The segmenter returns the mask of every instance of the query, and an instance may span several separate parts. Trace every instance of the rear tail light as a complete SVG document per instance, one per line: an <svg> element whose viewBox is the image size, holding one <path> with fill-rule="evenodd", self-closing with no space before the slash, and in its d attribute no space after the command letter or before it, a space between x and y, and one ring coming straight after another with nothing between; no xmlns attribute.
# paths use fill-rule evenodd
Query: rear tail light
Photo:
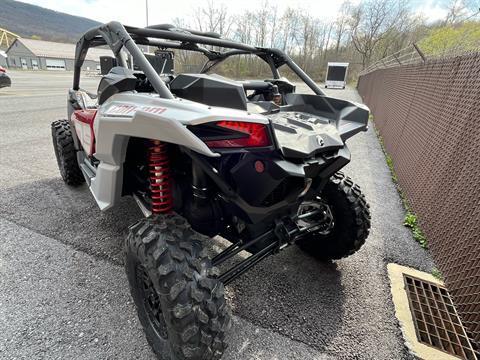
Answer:
<svg viewBox="0 0 480 360"><path fill-rule="evenodd" d="M237 121L219 121L214 124L218 130L223 129L232 131L222 131L223 134L217 134L214 138L208 137L203 141L211 148L228 148L251 147L263 147L270 146L271 143L267 125L258 123Z"/></svg>
<svg viewBox="0 0 480 360"><path fill-rule="evenodd" d="M6 69L1 66L0 67L0 73L5 73L6 71Z"/></svg>

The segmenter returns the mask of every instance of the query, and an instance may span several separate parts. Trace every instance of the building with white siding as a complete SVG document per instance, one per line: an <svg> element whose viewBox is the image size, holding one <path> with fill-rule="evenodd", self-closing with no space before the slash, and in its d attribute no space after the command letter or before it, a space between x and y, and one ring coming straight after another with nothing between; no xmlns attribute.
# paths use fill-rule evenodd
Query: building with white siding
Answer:
<svg viewBox="0 0 480 360"><path fill-rule="evenodd" d="M63 71L68 70L72 71L74 67L75 50L76 44L61 43L39 40L21 38L17 38L6 51L7 56L7 64L9 68L27 69L36 70L55 70ZM88 51L84 64L81 69L93 71L99 70L100 62L99 56L114 56L110 49L93 48Z"/></svg>

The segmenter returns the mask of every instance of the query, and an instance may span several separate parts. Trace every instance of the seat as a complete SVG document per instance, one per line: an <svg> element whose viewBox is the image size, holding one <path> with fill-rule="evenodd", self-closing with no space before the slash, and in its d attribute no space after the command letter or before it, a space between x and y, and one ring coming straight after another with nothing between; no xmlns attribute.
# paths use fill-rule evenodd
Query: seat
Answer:
<svg viewBox="0 0 480 360"><path fill-rule="evenodd" d="M116 66L111 69L107 74L103 76L99 83L97 92L98 98L98 104L102 105L108 98L117 93L127 91L131 91L135 90L137 85L138 79L134 75L133 71L129 69L120 66Z"/></svg>
<svg viewBox="0 0 480 360"><path fill-rule="evenodd" d="M247 110L247 100L243 86L239 82L214 74L210 75L206 74L179 74L170 84L170 91L177 96L186 99L212 106L216 106L243 110Z"/></svg>

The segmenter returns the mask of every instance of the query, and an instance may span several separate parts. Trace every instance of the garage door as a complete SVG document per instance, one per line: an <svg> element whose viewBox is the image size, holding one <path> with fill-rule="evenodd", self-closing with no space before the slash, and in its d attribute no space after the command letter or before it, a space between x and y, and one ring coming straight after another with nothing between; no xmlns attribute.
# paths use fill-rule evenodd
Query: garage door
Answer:
<svg viewBox="0 0 480 360"><path fill-rule="evenodd" d="M66 68L65 64L65 60L61 59L46 59L46 68L49 70L65 70Z"/></svg>

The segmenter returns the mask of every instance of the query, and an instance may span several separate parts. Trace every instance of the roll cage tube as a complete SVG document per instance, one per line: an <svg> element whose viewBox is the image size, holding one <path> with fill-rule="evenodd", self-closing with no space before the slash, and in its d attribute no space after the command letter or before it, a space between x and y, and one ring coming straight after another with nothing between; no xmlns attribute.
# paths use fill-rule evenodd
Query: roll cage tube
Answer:
<svg viewBox="0 0 480 360"><path fill-rule="evenodd" d="M104 43L96 37L99 36L110 46L121 66L126 67L126 62L120 51L123 46L129 51L134 61L140 68L148 79L153 87L160 97L168 99L174 99L173 95L152 66L148 61L131 37L123 25L118 22L111 22L109 23L89 30L78 42L76 48L73 89L78 91L80 77L81 67L85 59L86 54L91 45L98 46Z"/></svg>
<svg viewBox="0 0 480 360"><path fill-rule="evenodd" d="M237 55L246 55L253 54L257 56L268 64L271 70L274 79L279 79L280 77L277 66L275 64L272 57L265 53L260 50L254 53L253 52L249 52L242 50L232 50L222 53L218 53L218 55L214 57L209 57L208 61L205 63L199 73L205 73L211 70L219 64L227 59L232 56Z"/></svg>
<svg viewBox="0 0 480 360"><path fill-rule="evenodd" d="M173 95L136 44L156 46L163 49L172 48L200 52L204 54L209 60L203 67L202 72L206 71L230 56L237 54L256 54L270 65L274 78L279 78L278 67L285 64L306 83L313 92L318 95L326 95L306 73L287 55L282 51L278 49L262 48L220 38L217 34L181 29L168 25L161 25L145 28L125 27L118 22L114 21L91 29L77 42L74 69L73 90L79 89L81 67L85 59L86 54L89 48L98 46L107 45L111 48L120 65L126 67L126 61L121 50L123 46L129 51L135 62L144 73L161 98L174 99ZM197 44L209 45L223 48L236 49L222 52L207 49ZM155 39L171 40L169 41L159 41Z"/></svg>

